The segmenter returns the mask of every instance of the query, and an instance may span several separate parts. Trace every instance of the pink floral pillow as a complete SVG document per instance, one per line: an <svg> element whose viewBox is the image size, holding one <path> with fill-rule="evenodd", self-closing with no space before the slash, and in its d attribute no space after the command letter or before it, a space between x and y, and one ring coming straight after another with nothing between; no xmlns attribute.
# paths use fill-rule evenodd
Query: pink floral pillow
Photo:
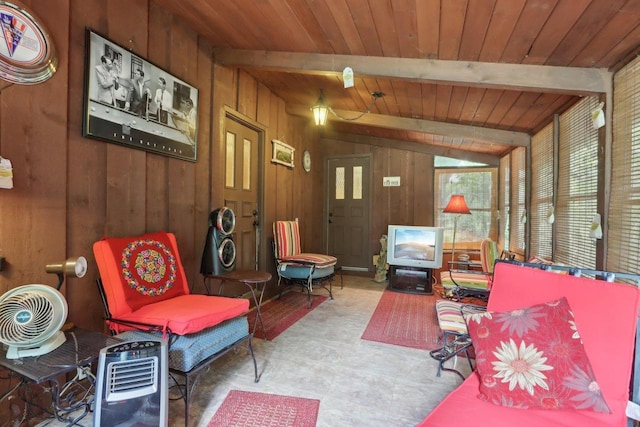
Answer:
<svg viewBox="0 0 640 427"><path fill-rule="evenodd" d="M481 379L479 398L498 405L521 408L556 409L579 409L610 413L609 408L602 395L587 356L574 320L573 314L566 298L507 312L485 312L465 316L476 354L476 370Z"/></svg>

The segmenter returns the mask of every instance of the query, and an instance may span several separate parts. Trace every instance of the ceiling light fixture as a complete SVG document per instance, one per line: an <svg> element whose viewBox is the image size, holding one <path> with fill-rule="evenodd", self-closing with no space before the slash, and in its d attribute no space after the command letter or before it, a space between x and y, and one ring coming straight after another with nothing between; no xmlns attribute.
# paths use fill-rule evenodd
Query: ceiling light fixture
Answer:
<svg viewBox="0 0 640 427"><path fill-rule="evenodd" d="M343 120L352 121L357 120L371 111L377 100L385 95L383 92L378 91L371 93L372 101L366 110L354 117L349 118L342 116L330 107L326 105L323 91L321 89L317 104L310 108L313 113L314 121L317 126L325 126L329 112L339 119Z"/></svg>

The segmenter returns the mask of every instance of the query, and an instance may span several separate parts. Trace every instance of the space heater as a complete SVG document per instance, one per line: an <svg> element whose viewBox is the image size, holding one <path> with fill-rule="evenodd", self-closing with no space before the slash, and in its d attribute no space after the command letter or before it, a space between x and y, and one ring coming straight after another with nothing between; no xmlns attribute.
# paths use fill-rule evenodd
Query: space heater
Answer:
<svg viewBox="0 0 640 427"><path fill-rule="evenodd" d="M168 356L167 343L163 341L148 340L146 341L129 341L103 348L99 354L95 401L94 426L168 426Z"/></svg>

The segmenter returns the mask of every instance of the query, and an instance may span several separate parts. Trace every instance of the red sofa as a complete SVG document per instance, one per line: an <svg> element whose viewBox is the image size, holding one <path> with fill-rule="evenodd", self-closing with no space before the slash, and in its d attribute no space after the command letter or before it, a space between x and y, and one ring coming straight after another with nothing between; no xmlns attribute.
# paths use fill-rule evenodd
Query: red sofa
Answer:
<svg viewBox="0 0 640 427"><path fill-rule="evenodd" d="M512 310L546 302L564 297L568 300L587 356L600 387L600 391L612 413L606 413L575 409L523 409L499 405L479 399L480 381L479 376L475 371L455 390L448 395L418 426L440 426L444 427L461 426L521 427L558 426L626 426L628 422L625 411L629 397L629 388L634 360L634 346L640 299L640 292L636 286L572 276L499 261L496 265L493 286L488 304L488 312L498 312Z"/></svg>

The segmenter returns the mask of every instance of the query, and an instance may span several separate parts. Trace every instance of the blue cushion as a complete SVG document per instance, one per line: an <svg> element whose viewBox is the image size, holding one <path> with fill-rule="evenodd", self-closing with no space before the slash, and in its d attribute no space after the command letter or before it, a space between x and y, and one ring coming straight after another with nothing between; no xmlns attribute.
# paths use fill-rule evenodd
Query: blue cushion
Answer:
<svg viewBox="0 0 640 427"><path fill-rule="evenodd" d="M284 264L280 264L282 265L278 266L279 273L282 277L290 279L306 279L309 277L309 273L310 267L302 266L295 266ZM332 264L331 266L320 268L316 268L312 275L312 279L324 278L333 274L334 272L334 267Z"/></svg>
<svg viewBox="0 0 640 427"><path fill-rule="evenodd" d="M245 337L249 334L248 322L246 317L237 317L223 322L215 326L204 329L199 332L186 335L176 335L171 338L177 338L171 344L169 350L169 367L180 372L187 372L203 360ZM162 332L126 331L115 336L125 341L131 341L155 339L162 339Z"/></svg>

